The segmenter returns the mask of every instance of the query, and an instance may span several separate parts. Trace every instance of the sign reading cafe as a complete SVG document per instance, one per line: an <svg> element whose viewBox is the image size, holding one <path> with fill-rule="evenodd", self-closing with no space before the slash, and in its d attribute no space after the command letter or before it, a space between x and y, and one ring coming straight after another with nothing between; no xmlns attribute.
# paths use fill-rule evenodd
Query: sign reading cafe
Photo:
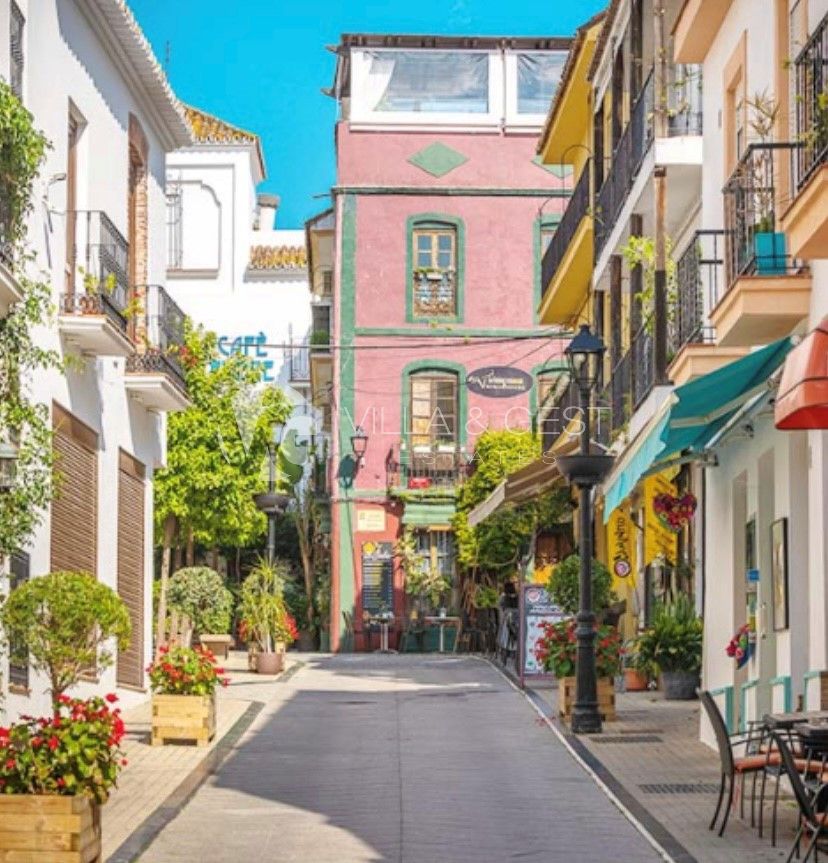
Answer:
<svg viewBox="0 0 828 863"><path fill-rule="evenodd" d="M501 366L489 366L472 371L467 375L466 382L469 391L484 396L494 398L509 398L529 391L532 386L532 378L528 373L516 368Z"/></svg>

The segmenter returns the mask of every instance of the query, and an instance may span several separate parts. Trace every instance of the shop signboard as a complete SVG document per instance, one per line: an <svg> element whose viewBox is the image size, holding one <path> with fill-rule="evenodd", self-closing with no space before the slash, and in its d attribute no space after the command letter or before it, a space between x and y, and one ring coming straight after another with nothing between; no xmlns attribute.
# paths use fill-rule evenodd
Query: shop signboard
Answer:
<svg viewBox="0 0 828 863"><path fill-rule="evenodd" d="M466 383L469 391L479 395L491 398L508 398L528 392L531 388L533 383L532 377L527 373L519 369L505 366L488 366L471 371L467 376Z"/></svg>
<svg viewBox="0 0 828 863"><path fill-rule="evenodd" d="M521 686L523 686L526 678L541 679L551 679L551 675L547 674L536 660L534 649L536 643L542 634L542 625L546 623L556 623L569 617L560 607L553 602L544 586L530 583L522 585L520 596L520 625L518 667Z"/></svg>

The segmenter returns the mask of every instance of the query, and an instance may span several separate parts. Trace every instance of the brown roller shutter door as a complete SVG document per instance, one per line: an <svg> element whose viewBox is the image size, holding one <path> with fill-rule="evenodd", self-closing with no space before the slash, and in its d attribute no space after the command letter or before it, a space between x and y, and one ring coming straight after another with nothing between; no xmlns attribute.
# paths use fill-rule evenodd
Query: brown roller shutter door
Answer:
<svg viewBox="0 0 828 863"><path fill-rule="evenodd" d="M97 575L97 434L58 405L53 403L54 449L56 457L57 493L51 505L51 571L67 570L84 571Z"/></svg>
<svg viewBox="0 0 828 863"><path fill-rule="evenodd" d="M122 451L120 455L118 514L118 558L117 585L118 593L128 608L132 626L132 634L128 650L118 652L117 669L117 683L143 688L144 573L144 497L145 491L144 466Z"/></svg>

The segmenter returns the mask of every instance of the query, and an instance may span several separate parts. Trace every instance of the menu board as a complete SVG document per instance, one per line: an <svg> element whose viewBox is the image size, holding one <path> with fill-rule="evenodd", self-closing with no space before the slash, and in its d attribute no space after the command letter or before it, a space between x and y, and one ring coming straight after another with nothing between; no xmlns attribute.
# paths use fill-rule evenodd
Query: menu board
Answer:
<svg viewBox="0 0 828 863"><path fill-rule="evenodd" d="M393 606L393 542L368 542L362 543L362 610L376 613L384 608L390 610Z"/></svg>
<svg viewBox="0 0 828 863"><path fill-rule="evenodd" d="M537 584L525 584L521 586L520 603L520 650L519 665L521 686L526 677L545 677L549 676L538 663L535 657L535 644L542 633L541 626L545 623L555 623L569 617L557 604L553 603L545 587Z"/></svg>

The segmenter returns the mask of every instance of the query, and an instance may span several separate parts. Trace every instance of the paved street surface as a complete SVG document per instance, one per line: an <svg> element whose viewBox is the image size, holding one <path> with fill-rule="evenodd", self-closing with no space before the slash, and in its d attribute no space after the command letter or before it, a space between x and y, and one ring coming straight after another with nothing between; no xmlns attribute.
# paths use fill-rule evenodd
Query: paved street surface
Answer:
<svg viewBox="0 0 828 863"><path fill-rule="evenodd" d="M283 682L237 748L141 857L142 863L254 861L280 863L467 863L504 863L508 861L615 861L647 863L661 858L577 764L526 703L492 667L471 657L346 655L313 658L298 673Z"/></svg>

